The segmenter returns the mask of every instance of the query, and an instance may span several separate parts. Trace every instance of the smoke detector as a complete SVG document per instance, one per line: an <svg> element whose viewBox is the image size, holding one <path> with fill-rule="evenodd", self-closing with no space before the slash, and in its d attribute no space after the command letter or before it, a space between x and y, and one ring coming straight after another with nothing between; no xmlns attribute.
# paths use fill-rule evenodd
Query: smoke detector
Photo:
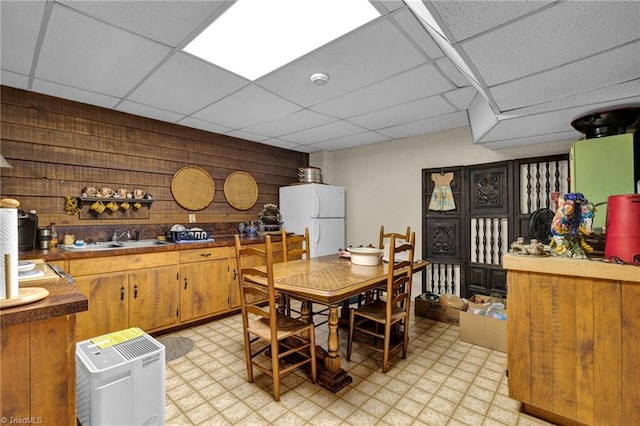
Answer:
<svg viewBox="0 0 640 426"><path fill-rule="evenodd" d="M323 85L327 83L329 79L329 77L326 73L320 72L315 72L317 73L313 73L310 77L310 81L314 84L319 86Z"/></svg>

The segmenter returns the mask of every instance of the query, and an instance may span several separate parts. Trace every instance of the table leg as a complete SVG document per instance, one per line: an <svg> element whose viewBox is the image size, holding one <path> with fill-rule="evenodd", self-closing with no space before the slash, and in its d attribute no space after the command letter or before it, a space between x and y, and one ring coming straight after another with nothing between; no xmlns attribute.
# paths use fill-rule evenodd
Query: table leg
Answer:
<svg viewBox="0 0 640 426"><path fill-rule="evenodd" d="M312 315L312 303L307 300L302 300L301 303L300 312L302 321L306 323L310 322L313 320ZM308 331L304 331L301 335L303 338L308 339L309 337L309 333Z"/></svg>
<svg viewBox="0 0 640 426"><path fill-rule="evenodd" d="M316 353L322 356L322 364L318 358L320 366L318 377L319 384L335 393L349 384L353 379L340 366L338 327L339 318L338 311L338 304L329 306L329 316L328 325L329 329L327 343L328 351L325 353L321 350Z"/></svg>

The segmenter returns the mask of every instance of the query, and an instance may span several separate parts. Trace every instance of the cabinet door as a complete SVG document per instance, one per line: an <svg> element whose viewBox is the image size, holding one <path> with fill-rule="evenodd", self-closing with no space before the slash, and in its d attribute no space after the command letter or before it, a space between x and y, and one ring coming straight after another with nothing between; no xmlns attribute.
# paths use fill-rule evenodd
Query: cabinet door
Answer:
<svg viewBox="0 0 640 426"><path fill-rule="evenodd" d="M124 273L76 277L76 286L89 300L89 310L77 314L77 340L81 341L114 331L128 328L129 320L129 298L128 275Z"/></svg>
<svg viewBox="0 0 640 426"><path fill-rule="evenodd" d="M228 260L225 258L183 265L181 269L180 287L181 291L181 308L180 321L186 321L205 316L229 309L229 273Z"/></svg>
<svg viewBox="0 0 640 426"><path fill-rule="evenodd" d="M178 280L179 276L177 266L168 266L152 269L146 269L129 273L129 295L130 299L129 314L129 327L139 327L146 331L178 323L179 297Z"/></svg>

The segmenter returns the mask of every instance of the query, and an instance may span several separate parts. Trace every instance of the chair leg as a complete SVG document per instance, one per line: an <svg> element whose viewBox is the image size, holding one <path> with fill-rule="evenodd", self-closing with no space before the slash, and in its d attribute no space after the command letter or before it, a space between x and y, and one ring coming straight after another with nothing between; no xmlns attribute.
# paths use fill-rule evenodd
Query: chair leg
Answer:
<svg viewBox="0 0 640 426"><path fill-rule="evenodd" d="M251 349L251 338L248 332L244 332L245 348L245 356L248 380L251 384L254 380L253 375L253 367Z"/></svg>
<svg viewBox="0 0 640 426"><path fill-rule="evenodd" d="M389 353L390 342L391 334L391 325L387 323L384 324L385 331L384 335L383 352L383 358L382 373L386 373L388 369Z"/></svg>
<svg viewBox="0 0 640 426"><path fill-rule="evenodd" d="M317 372L316 355L315 332L313 328L310 331L310 338L309 336L310 344L311 367L312 382L315 383L317 382Z"/></svg>
<svg viewBox="0 0 640 426"><path fill-rule="evenodd" d="M271 342L271 354L272 364L273 384L275 402L280 400L280 373L279 369L280 365L279 358L279 343L276 339Z"/></svg>
<svg viewBox="0 0 640 426"><path fill-rule="evenodd" d="M353 338L353 334L355 315L355 310L352 308L350 308L349 323L348 345L347 346L347 358L346 356L347 361L350 361L351 357L352 349Z"/></svg>
<svg viewBox="0 0 640 426"><path fill-rule="evenodd" d="M406 359L407 352L408 346L408 335L409 337L408 328L408 322L406 317L402 322L403 337L403 341L402 358Z"/></svg>

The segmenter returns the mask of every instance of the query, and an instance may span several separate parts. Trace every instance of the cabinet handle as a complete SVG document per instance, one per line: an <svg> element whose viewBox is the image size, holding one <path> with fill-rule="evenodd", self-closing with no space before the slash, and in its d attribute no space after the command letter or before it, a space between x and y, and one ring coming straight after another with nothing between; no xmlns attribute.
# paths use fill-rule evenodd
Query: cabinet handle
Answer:
<svg viewBox="0 0 640 426"><path fill-rule="evenodd" d="M120 294L121 298L121 301L124 301L125 293L125 291L124 286L121 286L121 290Z"/></svg>
<svg viewBox="0 0 640 426"><path fill-rule="evenodd" d="M200 256L203 257L208 257L212 255L212 253L201 253Z"/></svg>
<svg viewBox="0 0 640 426"><path fill-rule="evenodd" d="M134 285L134 298L137 298L138 296L138 285Z"/></svg>
<svg viewBox="0 0 640 426"><path fill-rule="evenodd" d="M233 280L235 281L237 277L237 275L238 275L236 270L234 268L233 275Z"/></svg>
<svg viewBox="0 0 640 426"><path fill-rule="evenodd" d="M187 280L187 279L185 276L184 283L184 290L188 289L187 288L187 283L188 285Z"/></svg>

